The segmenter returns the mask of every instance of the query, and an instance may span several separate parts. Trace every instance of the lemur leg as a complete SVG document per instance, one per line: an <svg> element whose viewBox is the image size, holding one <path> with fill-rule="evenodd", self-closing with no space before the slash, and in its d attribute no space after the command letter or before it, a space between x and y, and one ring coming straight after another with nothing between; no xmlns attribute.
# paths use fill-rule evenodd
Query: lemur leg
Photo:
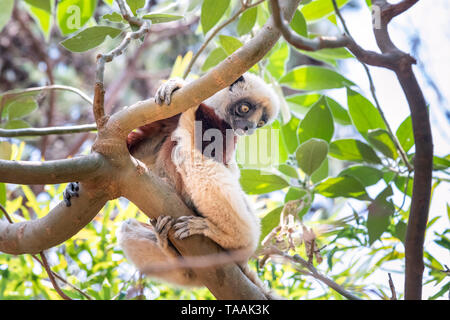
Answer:
<svg viewBox="0 0 450 320"><path fill-rule="evenodd" d="M67 207L70 207L71 205L71 198L74 197L79 197L78 190L79 192L79 183L77 182L72 182L68 184L64 192L63 193L63 198L65 202Z"/></svg>
<svg viewBox="0 0 450 320"><path fill-rule="evenodd" d="M182 87L185 83L184 79L178 78L174 78L167 80L165 83L160 86L155 95L155 100L157 104L161 105L164 103L169 106L171 102L171 96L174 92Z"/></svg>
<svg viewBox="0 0 450 320"><path fill-rule="evenodd" d="M122 249L125 255L136 267L140 271L148 276L157 279L161 279L182 286L198 286L201 284L196 282L195 274L191 270L183 269L171 270L164 272L148 272L148 270L154 263L169 262L170 259L179 257L178 253L170 246L167 236L170 229L173 223L173 218L166 216L161 216L151 221L152 225L148 224L142 223L134 219L129 219L122 223L117 235L119 245Z"/></svg>

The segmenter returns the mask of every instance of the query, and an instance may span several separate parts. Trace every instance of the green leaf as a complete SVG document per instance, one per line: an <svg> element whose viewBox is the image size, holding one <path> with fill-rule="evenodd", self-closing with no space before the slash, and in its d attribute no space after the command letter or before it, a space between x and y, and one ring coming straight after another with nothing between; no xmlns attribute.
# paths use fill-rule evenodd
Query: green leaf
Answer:
<svg viewBox="0 0 450 320"><path fill-rule="evenodd" d="M388 132L383 129L378 129L374 130L369 130L367 134L368 140L374 147L388 157L395 160L398 158L398 155L396 147Z"/></svg>
<svg viewBox="0 0 450 320"><path fill-rule="evenodd" d="M334 14L334 8L331 0L316 0L304 5L301 9L301 11L308 22L316 21L317 20L328 17L329 15ZM345 5L350 0L336 0L337 4L339 8Z"/></svg>
<svg viewBox="0 0 450 320"><path fill-rule="evenodd" d="M246 34L251 31L254 26L256 22L257 14L257 7L252 7L244 12L241 16L238 22L237 27L237 32L239 36Z"/></svg>
<svg viewBox="0 0 450 320"><path fill-rule="evenodd" d="M309 94L300 94L288 96L286 99L292 111L297 112L303 114L307 112L310 108L315 103L323 96L315 92ZM338 123L342 125L348 125L352 124L351 120L348 113L346 109L342 107L339 103L327 96L325 96L328 105L331 111L334 120Z"/></svg>
<svg viewBox="0 0 450 320"><path fill-rule="evenodd" d="M145 0L126 0L126 1L132 12L136 17L137 14L137 10L141 8L145 5Z"/></svg>
<svg viewBox="0 0 450 320"><path fill-rule="evenodd" d="M204 0L202 6L201 11L201 15L200 20L203 32L205 34L213 27L215 26L225 13L230 4L230 0L219 0L221 1L213 0Z"/></svg>
<svg viewBox="0 0 450 320"><path fill-rule="evenodd" d="M353 122L358 131L362 134L363 137L367 139L367 134L369 130L374 129L386 129L386 126L381 116L375 106L367 99L360 94L348 88L347 89L347 97L349 112Z"/></svg>
<svg viewBox="0 0 450 320"><path fill-rule="evenodd" d="M227 54L227 55L231 55L232 53L238 49L243 45L241 41L238 39L234 37L230 36L220 35L219 38L220 45L221 45Z"/></svg>
<svg viewBox="0 0 450 320"><path fill-rule="evenodd" d="M11 16L13 10L14 4L14 0L3 0L2 3L2 10L0 10L0 31L2 31L3 27L7 24Z"/></svg>
<svg viewBox="0 0 450 320"><path fill-rule="evenodd" d="M53 16L52 18L52 8L51 0L24 0L29 6L27 7L31 16L34 18L45 37L48 40L50 34L50 30L52 25Z"/></svg>
<svg viewBox="0 0 450 320"><path fill-rule="evenodd" d="M5 130L6 129L15 129L28 128L31 126L26 121L19 119L14 119L9 121L4 125Z"/></svg>
<svg viewBox="0 0 450 320"><path fill-rule="evenodd" d="M329 49L323 49L316 51L311 51L297 50L303 54L308 56L316 60L321 61L328 63L332 65L336 65L336 60L347 59L355 57L345 48L333 48Z"/></svg>
<svg viewBox="0 0 450 320"><path fill-rule="evenodd" d="M123 30L117 28L106 26L95 26L87 28L76 35L61 42L60 44L64 46L67 49L73 52L83 52L89 50L98 46L104 42L107 36L114 38L118 36Z"/></svg>
<svg viewBox="0 0 450 320"><path fill-rule="evenodd" d="M289 45L285 42L278 42L276 46L275 46L267 60L266 70L270 72L270 73L274 78L279 79L285 72L285 66L287 61L289 57Z"/></svg>
<svg viewBox="0 0 450 320"><path fill-rule="evenodd" d="M217 64L226 59L228 55L222 47L218 47L211 51L204 63L201 70L206 71L212 67L216 66Z"/></svg>
<svg viewBox="0 0 450 320"><path fill-rule="evenodd" d="M358 140L352 139L344 139L333 141L330 145L330 149L329 154L333 157L342 160L354 161L359 162L365 162L377 164L381 164L381 161L372 148L368 145Z"/></svg>
<svg viewBox="0 0 450 320"><path fill-rule="evenodd" d="M308 37L308 32L306 20L301 11L297 10L296 11L291 21L290 26L296 33L304 37Z"/></svg>
<svg viewBox="0 0 450 320"><path fill-rule="evenodd" d="M400 125L397 130L396 133L397 138L404 151L407 152L415 145L414 139L411 116L408 116Z"/></svg>
<svg viewBox="0 0 450 320"><path fill-rule="evenodd" d="M445 157L443 157L433 156L433 169L436 170L445 170L449 168L450 166L450 154Z"/></svg>
<svg viewBox="0 0 450 320"><path fill-rule="evenodd" d="M299 119L295 117L291 117L290 121L281 127L282 139L286 148L287 151L291 154L295 153L299 145L298 135L297 133L300 122L300 120Z"/></svg>
<svg viewBox="0 0 450 320"><path fill-rule="evenodd" d="M320 139L312 138L299 146L296 152L297 163L300 169L308 175L311 176L312 173L318 169L326 157L328 152L328 143L325 141Z"/></svg>
<svg viewBox="0 0 450 320"><path fill-rule="evenodd" d="M78 30L82 27L90 20L94 13L97 5L98 0L63 0L58 2L57 9L57 19L58 25L63 35L67 35L74 32Z"/></svg>
<svg viewBox="0 0 450 320"><path fill-rule="evenodd" d="M290 187L287 192L285 196L284 201L286 204L288 201L297 200L298 200L304 197L307 193L307 191L306 190L294 187Z"/></svg>
<svg viewBox="0 0 450 320"><path fill-rule="evenodd" d="M150 20L152 23L153 24L157 24L162 23L179 20L185 17L178 15L168 14L158 13L154 13L152 14L147 14L142 17L144 19Z"/></svg>
<svg viewBox="0 0 450 320"><path fill-rule="evenodd" d="M368 198L364 187L359 180L350 176L346 176L342 177L333 177L326 180L320 183L315 187L315 191L322 195L326 197L332 198L341 197L349 197L358 199L363 200L367 200Z"/></svg>
<svg viewBox="0 0 450 320"><path fill-rule="evenodd" d="M261 220L261 231L260 242L276 227L277 227L280 222L280 217L282 210L284 206L280 206L265 214L264 216Z"/></svg>
<svg viewBox="0 0 450 320"><path fill-rule="evenodd" d="M412 197L413 185L413 179L402 176L397 176L394 181L395 184L398 189L404 194L406 189L406 195L409 195L407 196Z"/></svg>
<svg viewBox="0 0 450 320"><path fill-rule="evenodd" d="M7 104L7 110L8 118L9 120L21 118L31 113L38 108L37 102L31 97L27 96L23 97L20 97L16 99L14 99L11 103Z"/></svg>
<svg viewBox="0 0 450 320"><path fill-rule="evenodd" d="M325 159L320 166L311 176L311 182L315 184L327 178L329 174L328 158L325 158Z"/></svg>
<svg viewBox="0 0 450 320"><path fill-rule="evenodd" d="M300 90L320 90L337 88L341 88L347 86L352 86L355 84L340 74L327 68L316 66L301 66L292 70L282 77L279 81L280 84L285 85L293 89Z"/></svg>
<svg viewBox="0 0 450 320"><path fill-rule="evenodd" d="M347 168L340 172L338 176L351 176L359 180L365 187L373 185L379 182L383 176L383 172L375 168L367 166L361 165L356 165Z"/></svg>
<svg viewBox="0 0 450 320"><path fill-rule="evenodd" d="M249 194L263 194L282 189L290 185L285 179L280 176L267 172L255 169L243 169L239 172L241 173L240 180L241 185L244 191Z"/></svg>
<svg viewBox="0 0 450 320"><path fill-rule="evenodd" d="M4 208L6 205L6 184L4 183L0 183L0 206L1 204ZM1 217L1 213L0 215Z"/></svg>
<svg viewBox="0 0 450 320"><path fill-rule="evenodd" d="M334 132L334 126L332 114L328 105L325 98L321 97L310 109L301 122L298 131L298 135L300 143L302 143L312 138L316 138L324 140L330 142Z"/></svg>
<svg viewBox="0 0 450 320"><path fill-rule="evenodd" d="M387 188L383 190L369 206L368 209L369 212L367 221L367 225L369 237L369 244L372 244L388 229L390 216L394 215L395 209L394 205L386 199L394 194L390 185Z"/></svg>
<svg viewBox="0 0 450 320"><path fill-rule="evenodd" d="M289 177L296 179L299 179L299 175L298 174L297 169L289 165L285 164L280 164L277 169L282 173L288 176Z"/></svg>
<svg viewBox="0 0 450 320"><path fill-rule="evenodd" d="M405 222L401 221L399 221L395 227L394 233L393 236L394 236L404 243L405 241L406 235L407 225Z"/></svg>
<svg viewBox="0 0 450 320"><path fill-rule="evenodd" d="M107 20L113 22L120 23L125 22L127 21L123 19L122 15L116 12L111 12L113 13L106 14L102 16L102 19Z"/></svg>
<svg viewBox="0 0 450 320"><path fill-rule="evenodd" d="M45 11L49 13L51 13L51 0L24 0L25 2L31 6L38 8Z"/></svg>

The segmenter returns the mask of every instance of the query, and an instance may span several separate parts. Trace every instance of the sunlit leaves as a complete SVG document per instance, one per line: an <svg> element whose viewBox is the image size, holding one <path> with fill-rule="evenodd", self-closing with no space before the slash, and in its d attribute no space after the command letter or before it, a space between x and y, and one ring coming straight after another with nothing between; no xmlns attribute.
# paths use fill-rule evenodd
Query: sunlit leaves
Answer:
<svg viewBox="0 0 450 320"><path fill-rule="evenodd" d="M144 19L149 20L154 24L164 23L167 22L179 20L183 18L183 16L170 14L158 13L150 13L152 14L147 14L142 17Z"/></svg>
<svg viewBox="0 0 450 320"><path fill-rule="evenodd" d="M144 6L146 1L144 0L126 0L127 3L133 14L135 15L137 14L137 10L143 7Z"/></svg>
<svg viewBox="0 0 450 320"><path fill-rule="evenodd" d="M50 37L49 36L50 30L52 23L52 5L51 0L24 0L29 5L28 8L31 15L37 22L39 26L46 38Z"/></svg>
<svg viewBox="0 0 450 320"><path fill-rule="evenodd" d="M350 176L343 177L335 177L329 178L324 181L320 183L315 187L315 191L322 195L326 197L332 198L343 197L349 197L363 200L367 200L368 198L364 187L359 180Z"/></svg>
<svg viewBox="0 0 450 320"><path fill-rule="evenodd" d="M300 143L302 143L312 138L316 138L324 140L330 142L334 132L334 126L333 119L332 115L325 98L322 97L312 106L301 122L298 130L298 134Z"/></svg>
<svg viewBox="0 0 450 320"><path fill-rule="evenodd" d="M351 176L359 180L365 187L373 185L377 183L383 176L383 172L373 167L368 166L364 165L356 165L347 168L340 172L338 176Z"/></svg>
<svg viewBox="0 0 450 320"><path fill-rule="evenodd" d="M290 27L297 33L302 36L306 37L308 36L308 32L307 25L305 18L301 12L302 11L296 10L293 17L291 22L290 23Z"/></svg>
<svg viewBox="0 0 450 320"><path fill-rule="evenodd" d="M209 30L215 26L222 17L226 11L230 4L230 0L223 0L219 1L215 0L204 0L202 5L200 21L202 28L204 34L206 34Z"/></svg>
<svg viewBox="0 0 450 320"><path fill-rule="evenodd" d="M219 39L220 44L227 54L228 55L230 55L235 51L240 48L243 44L240 40L231 36L221 35L220 34Z"/></svg>
<svg viewBox="0 0 450 320"><path fill-rule="evenodd" d="M327 17L334 12L333 4L331 0L316 0L312 1L301 8L301 12L302 12L307 21L311 22ZM337 6L341 7L346 4L350 0L337 0Z"/></svg>
<svg viewBox="0 0 450 320"><path fill-rule="evenodd" d="M390 158L395 160L398 156L397 149L391 137L387 131L383 129L378 129L374 130L369 130L367 136L368 136L368 140L371 144L373 146L382 153L386 156Z"/></svg>
<svg viewBox="0 0 450 320"><path fill-rule="evenodd" d="M328 143L325 141L320 139L312 138L299 146L296 152L296 157L299 168L309 176L318 169L326 157L328 150Z"/></svg>
<svg viewBox="0 0 450 320"><path fill-rule="evenodd" d="M58 3L57 10L57 19L58 25L63 35L66 35L74 32L78 30L86 24L93 15L95 10L97 6L98 1L94 0L63 0Z"/></svg>
<svg viewBox="0 0 450 320"><path fill-rule="evenodd" d="M342 160L354 161L359 162L365 162L377 164L381 163L381 161L372 148L368 145L358 140L352 139L342 139L333 141L330 145L330 149L329 154L333 157Z"/></svg>
<svg viewBox="0 0 450 320"><path fill-rule="evenodd" d="M282 189L290 185L288 182L280 176L259 170L253 169L243 169L241 171L240 182L243 189L246 193L251 194L261 194L268 193L273 191Z"/></svg>
<svg viewBox="0 0 450 320"><path fill-rule="evenodd" d="M265 214L264 216L261 220L261 232L260 241L262 241L270 232L274 228L280 223L280 217L283 207L284 206L280 206Z"/></svg>
<svg viewBox="0 0 450 320"><path fill-rule="evenodd" d="M392 189L389 185L387 188L383 190L369 206L368 209L369 213L368 217L367 224L369 239L369 243L372 244L386 231L389 225L389 221L390 217L394 214L395 208L391 202L386 199L393 195Z"/></svg>
<svg viewBox="0 0 450 320"><path fill-rule="evenodd" d="M206 71L211 68L218 64L220 62L226 59L228 55L227 54L225 50L222 47L218 47L213 50L210 53L206 59L201 69L202 71Z"/></svg>
<svg viewBox="0 0 450 320"><path fill-rule="evenodd" d="M114 38L118 36L123 30L117 28L106 26L95 26L87 28L76 35L61 42L61 44L67 49L73 52L83 52L91 49L96 47L104 42L107 36Z"/></svg>
<svg viewBox="0 0 450 320"><path fill-rule="evenodd" d="M290 71L279 80L280 84L285 85L293 89L300 90L320 90L337 88L341 88L347 86L352 86L355 84L347 79L345 77L334 71L323 67L315 66L300 66Z"/></svg>
<svg viewBox="0 0 450 320"><path fill-rule="evenodd" d="M306 113L312 105L313 105L323 96L317 93L310 93L306 94L301 94L293 95L286 97L286 101L290 104L291 110L297 112L301 114ZM324 96L330 109L334 119L336 122L342 125L351 125L351 120L347 110L340 105L339 103L327 96Z"/></svg>
<svg viewBox="0 0 450 320"><path fill-rule="evenodd" d="M33 97L28 96L24 96L13 100L11 103L7 104L6 110L8 119L10 120L15 119L21 118L29 114L38 108L37 102L35 101Z"/></svg>
<svg viewBox="0 0 450 320"><path fill-rule="evenodd" d="M252 7L244 12L239 19L237 26L237 32L239 36L241 36L251 31L256 22L257 14L257 7Z"/></svg>
<svg viewBox="0 0 450 320"><path fill-rule="evenodd" d="M409 116L401 123L396 132L396 136L400 144L406 153L407 152L413 147L414 143L414 137L413 133L411 116Z"/></svg>
<svg viewBox="0 0 450 320"><path fill-rule="evenodd" d="M378 129L386 129L386 126L381 116L375 106L367 99L360 94L348 88L347 91L347 97L349 112L352 119L354 125L359 132L366 138L369 130Z"/></svg>

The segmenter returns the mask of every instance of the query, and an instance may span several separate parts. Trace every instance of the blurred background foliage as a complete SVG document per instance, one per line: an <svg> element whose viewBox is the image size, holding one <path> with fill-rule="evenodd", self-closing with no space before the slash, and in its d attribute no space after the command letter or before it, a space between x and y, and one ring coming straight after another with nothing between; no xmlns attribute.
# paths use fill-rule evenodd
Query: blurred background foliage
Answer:
<svg viewBox="0 0 450 320"><path fill-rule="evenodd" d="M410 163L415 154L410 117L402 119L391 135L371 96L358 86L367 79L354 77L342 67L344 60L357 62L346 49L329 49L311 53L298 50L281 40L252 70L274 86L282 105L280 117L269 127L259 130L258 134L241 140L237 155L241 160L241 184L253 201L262 220L262 239L280 223L280 216L285 204L294 201L301 204L294 213L297 220L292 236L298 240L294 248L285 248L286 252L308 258L304 241L304 225L312 230L321 255L311 261L318 270L355 295L364 299L390 299L388 272L393 274L398 294L401 299L405 235L414 172L409 171L395 144L397 138ZM98 52L107 52L119 44L125 32L135 28L124 21L114 0L66 0L60 1L6 0L0 19L0 90L2 94L0 127L5 129L93 123L90 105L73 92L43 90L7 98L6 93L16 89L59 84L75 87L92 96L95 72L95 57ZM263 2L244 11L216 34L199 56L195 55L208 37L240 10L242 2L238 0L193 0L189 1L127 0L128 6L136 16L152 22L151 31L145 38L132 43L126 52L107 65L105 77L106 89L105 109L110 113L132 103L152 96L163 79L184 75L192 59L197 59L187 79L194 79L229 56L258 31L270 15L267 3ZM59 282L67 296L78 299L214 299L207 289L180 289L142 277L127 261L116 244L116 231L121 221L131 217L146 222L147 218L131 203L121 198L109 202L90 224L70 240L46 251L52 270L66 280ZM59 299L43 267L29 255L13 256L0 253L0 299ZM88 132L66 135L0 139L0 158L15 160L49 160L66 158L89 152L96 133ZM447 203L432 214L428 226L425 257L426 267L424 281L430 287L425 298L442 299L448 295L449 285L450 210ZM262 269L254 259L250 264L277 293L289 299L345 299L295 265L270 261ZM0 203L16 222L40 218L61 200L65 185L25 186L0 183ZM292 30L304 36L335 35L341 32L330 0L311 0L300 5L291 24ZM437 149L433 192L438 188L448 189L450 157L447 150ZM247 162L246 154L276 150L277 166ZM370 11L370 0L337 0L343 12ZM80 8L81 19L73 21L72 7ZM268 144L262 147L251 142L255 137ZM270 129L278 129L276 137L270 137ZM78 24L74 30L70 23Z"/></svg>

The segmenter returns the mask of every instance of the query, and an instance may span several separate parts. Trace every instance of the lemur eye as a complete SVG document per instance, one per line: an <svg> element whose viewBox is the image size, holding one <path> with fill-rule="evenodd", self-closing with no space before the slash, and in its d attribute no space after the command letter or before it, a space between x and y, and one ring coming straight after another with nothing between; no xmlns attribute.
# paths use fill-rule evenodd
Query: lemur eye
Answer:
<svg viewBox="0 0 450 320"><path fill-rule="evenodd" d="M242 104L239 108L239 112L244 113L248 113L250 109L248 105L244 104Z"/></svg>
<svg viewBox="0 0 450 320"><path fill-rule="evenodd" d="M266 122L264 120L260 120L257 125L259 127L260 127L264 126Z"/></svg>

